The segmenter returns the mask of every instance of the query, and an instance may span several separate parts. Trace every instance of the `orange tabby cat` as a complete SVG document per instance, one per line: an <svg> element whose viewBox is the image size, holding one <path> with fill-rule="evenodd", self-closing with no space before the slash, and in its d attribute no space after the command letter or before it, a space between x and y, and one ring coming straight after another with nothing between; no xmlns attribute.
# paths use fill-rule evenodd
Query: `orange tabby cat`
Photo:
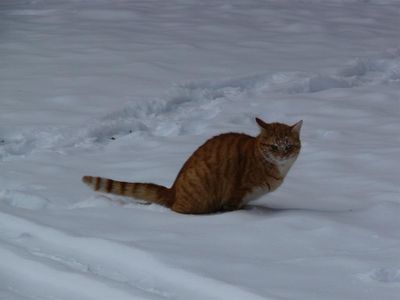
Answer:
<svg viewBox="0 0 400 300"><path fill-rule="evenodd" d="M301 146L299 136L302 120L292 126L279 123L268 124L257 118L255 119L262 130L257 137L239 133L227 133L213 137L197 149L184 164L171 188L149 183L136 183L122 182L99 177L86 176L82 178L83 182L92 187L94 190L118 195L129 196L166 206L179 213L192 214L203 214L221 211L230 211L242 208L246 203L278 188L281 184L288 171L298 156Z"/></svg>

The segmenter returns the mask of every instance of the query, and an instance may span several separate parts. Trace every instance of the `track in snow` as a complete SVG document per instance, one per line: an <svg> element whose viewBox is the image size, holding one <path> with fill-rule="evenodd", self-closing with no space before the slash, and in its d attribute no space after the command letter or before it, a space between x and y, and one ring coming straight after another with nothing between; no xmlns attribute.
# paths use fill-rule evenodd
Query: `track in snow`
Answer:
<svg viewBox="0 0 400 300"><path fill-rule="evenodd" d="M249 99L261 96L267 98L278 94L296 94L313 93L340 88L350 88L383 84L392 84L400 81L400 49L390 49L380 56L368 59L354 59L330 74L310 74L298 72L287 72L268 75L259 75L216 82L199 82L183 84L172 89L162 98L128 104L123 109L112 112L99 119L91 120L86 124L82 124L77 128L57 128L46 131L29 130L10 137L2 138L0 145L0 160L11 159L15 157L24 156L36 151L46 150L62 152L67 152L72 149L81 148L93 149L108 143L115 139L132 134L162 136L175 136L185 134L198 134L207 130L204 120L214 119L233 102L245 102ZM248 106L248 112L242 112L242 122L249 122L251 116L257 113Z"/></svg>

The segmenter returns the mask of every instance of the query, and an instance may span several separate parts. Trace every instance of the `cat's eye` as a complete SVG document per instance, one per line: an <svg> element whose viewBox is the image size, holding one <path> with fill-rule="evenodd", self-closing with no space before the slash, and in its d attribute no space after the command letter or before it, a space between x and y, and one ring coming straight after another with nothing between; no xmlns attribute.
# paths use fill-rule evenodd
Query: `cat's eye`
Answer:
<svg viewBox="0 0 400 300"><path fill-rule="evenodd" d="M293 145L286 145L285 148L286 151L290 151L288 150L292 149Z"/></svg>
<svg viewBox="0 0 400 300"><path fill-rule="evenodd" d="M276 145L270 145L271 150L274 152L278 151L278 146Z"/></svg>

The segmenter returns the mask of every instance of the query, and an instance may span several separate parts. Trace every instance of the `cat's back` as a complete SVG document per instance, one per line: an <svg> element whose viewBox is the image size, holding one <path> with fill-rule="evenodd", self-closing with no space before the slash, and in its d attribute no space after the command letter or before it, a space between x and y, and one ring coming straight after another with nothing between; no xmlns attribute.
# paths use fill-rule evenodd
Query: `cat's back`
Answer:
<svg viewBox="0 0 400 300"><path fill-rule="evenodd" d="M193 153L185 163L178 174L177 179L181 175L189 170L197 170L202 169L210 171L217 168L220 168L228 162L238 161L245 157L248 157L253 151L254 147L255 137L242 133L224 133L213 137L208 140L195 151Z"/></svg>
<svg viewBox="0 0 400 300"><path fill-rule="evenodd" d="M234 156L243 152L254 142L255 138L249 135L242 133L236 133L232 132L230 133L224 133L213 137L208 140L202 145L193 153L192 157L198 157L200 158L211 157L214 155L225 155L224 157L234 155ZM223 157L218 158L223 159Z"/></svg>

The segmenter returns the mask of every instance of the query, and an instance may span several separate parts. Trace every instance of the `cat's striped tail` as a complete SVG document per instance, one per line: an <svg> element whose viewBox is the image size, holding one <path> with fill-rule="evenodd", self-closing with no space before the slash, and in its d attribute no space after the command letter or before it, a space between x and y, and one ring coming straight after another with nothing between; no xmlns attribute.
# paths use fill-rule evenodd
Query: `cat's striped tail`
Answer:
<svg viewBox="0 0 400 300"><path fill-rule="evenodd" d="M131 197L162 205L167 207L171 207L173 201L172 196L171 190L163 186L150 183L137 183L123 182L110 179L106 178L89 176L83 176L82 179L83 182L96 191L118 195Z"/></svg>

